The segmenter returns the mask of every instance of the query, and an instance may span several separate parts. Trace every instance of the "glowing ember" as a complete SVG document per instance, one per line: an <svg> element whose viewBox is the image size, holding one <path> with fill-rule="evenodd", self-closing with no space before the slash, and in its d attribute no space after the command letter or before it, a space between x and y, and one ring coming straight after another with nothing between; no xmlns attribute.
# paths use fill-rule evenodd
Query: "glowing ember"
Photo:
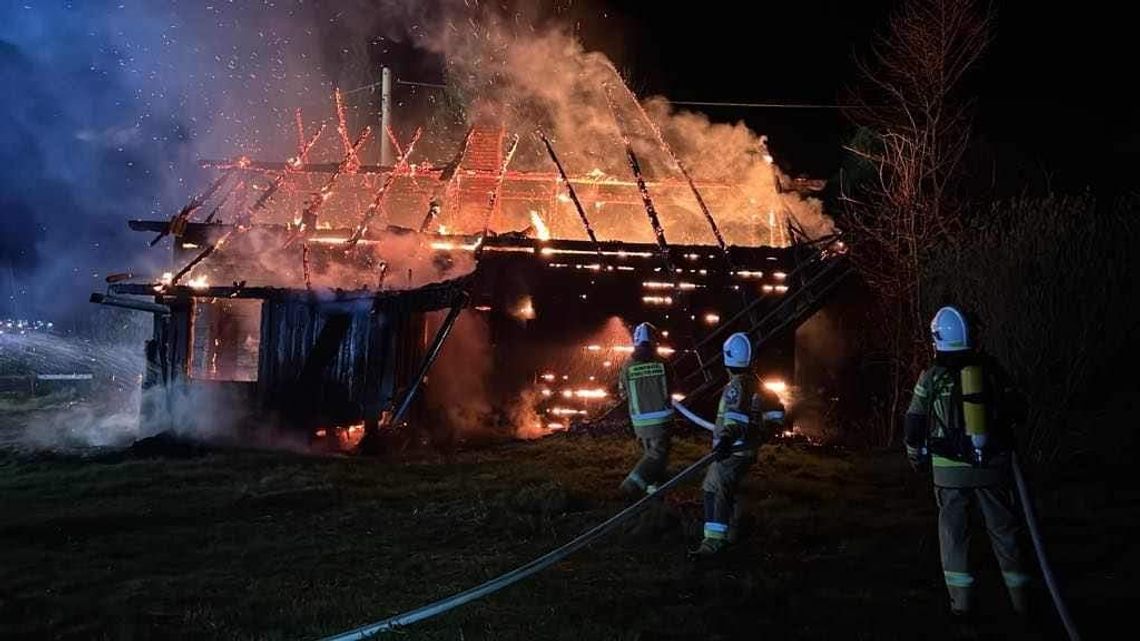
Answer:
<svg viewBox="0 0 1140 641"><path fill-rule="evenodd" d="M468 245L463 245L450 242L434 242L430 245L432 249L446 251L458 250L473 251L478 248L482 241L481 237L473 243Z"/></svg>
<svg viewBox="0 0 1140 641"><path fill-rule="evenodd" d="M605 389L599 388L594 388L592 389L579 389L573 391L573 396L580 398L593 399L600 399L608 397L608 393Z"/></svg>
<svg viewBox="0 0 1140 641"><path fill-rule="evenodd" d="M656 349L658 354L664 356L669 356L675 353L676 350L673 348L665 346L660 346Z"/></svg>
<svg viewBox="0 0 1140 641"><path fill-rule="evenodd" d="M673 304L673 298L666 296L643 296L642 300L645 304L652 305L663 305L667 306Z"/></svg>
<svg viewBox="0 0 1140 641"><path fill-rule="evenodd" d="M542 375L542 379L546 381L554 381L556 377L557 376L553 373L546 373Z"/></svg>
<svg viewBox="0 0 1140 641"><path fill-rule="evenodd" d="M704 316L704 322L710 325L714 325L720 322L720 316L714 313L709 313Z"/></svg>
<svg viewBox="0 0 1140 641"><path fill-rule="evenodd" d="M671 396L672 400L677 401L682 401L685 397L685 395L680 393L673 393Z"/></svg>
<svg viewBox="0 0 1140 641"><path fill-rule="evenodd" d="M538 238L542 240L549 240L551 236L550 232L546 225L536 211L532 210L529 212L532 225L534 226Z"/></svg>
<svg viewBox="0 0 1140 641"><path fill-rule="evenodd" d="M589 412L585 410L580 410L571 408L555 407L547 410L547 412L556 416L579 415L585 415Z"/></svg>
<svg viewBox="0 0 1140 641"><path fill-rule="evenodd" d="M513 315L520 320L532 320L537 316L533 304L532 299L528 296L522 302L519 307L515 310Z"/></svg>
<svg viewBox="0 0 1140 641"><path fill-rule="evenodd" d="M768 380L763 383L764 387L770 391L777 394L784 394L787 390L787 385L785 381L779 380Z"/></svg>
<svg viewBox="0 0 1140 641"><path fill-rule="evenodd" d="M778 280L782 280L781 281L785 279L787 275L786 273L777 271L773 273L773 277Z"/></svg>
<svg viewBox="0 0 1140 641"><path fill-rule="evenodd" d="M160 283L164 285L171 285L173 278L173 272L166 272L162 274L160 279Z"/></svg>
<svg viewBox="0 0 1140 641"><path fill-rule="evenodd" d="M647 281L642 283L644 288L651 289L670 289L675 288L683 290L693 290L703 286L690 282L685 282L673 283L657 281Z"/></svg>
<svg viewBox="0 0 1140 641"><path fill-rule="evenodd" d="M206 276L202 275L194 278L190 280L186 283L190 288L199 290L208 288L209 286Z"/></svg>
<svg viewBox="0 0 1140 641"><path fill-rule="evenodd" d="M564 424L555 422L547 423L547 428L551 430L560 430L565 429Z"/></svg>
<svg viewBox="0 0 1140 641"><path fill-rule="evenodd" d="M738 271L734 273L739 277L744 278L762 278L764 274L762 271Z"/></svg>
<svg viewBox="0 0 1140 641"><path fill-rule="evenodd" d="M552 396L553 392L551 390L547 389L541 389L541 394L546 397L548 397Z"/></svg>

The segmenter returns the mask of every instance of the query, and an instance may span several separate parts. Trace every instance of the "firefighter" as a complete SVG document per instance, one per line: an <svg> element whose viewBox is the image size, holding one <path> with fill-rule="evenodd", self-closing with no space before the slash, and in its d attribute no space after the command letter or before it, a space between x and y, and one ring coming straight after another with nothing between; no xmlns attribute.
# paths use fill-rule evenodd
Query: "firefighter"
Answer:
<svg viewBox="0 0 1140 641"><path fill-rule="evenodd" d="M737 538L740 511L735 500L737 490L747 471L756 460L758 448L766 442L784 421L784 409L778 398L770 391L756 386L756 376L751 372L752 346L747 333L734 333L723 345L724 362L729 374L729 380L720 398L713 435L713 449L718 459L709 466L702 485L705 517L703 541L692 554L698 558L716 555Z"/></svg>
<svg viewBox="0 0 1140 641"><path fill-rule="evenodd" d="M633 332L634 351L621 370L618 379L619 396L628 402L629 414L635 435L642 449L642 457L620 485L622 491L631 495L655 492L658 484L664 480L670 447L669 428L674 416L671 400L671 378L668 366L657 354L656 329L648 323L640 323Z"/></svg>
<svg viewBox="0 0 1140 641"><path fill-rule="evenodd" d="M1026 614L1029 582L1020 545L1022 528L1017 512L1011 479L1012 424L1021 419L1021 404L996 364L973 347L967 322L961 311L954 307L942 307L931 320L931 331L935 353L934 365L920 375L905 420L905 443L908 459L916 471L925 472L930 466L938 510L940 553L952 613L959 616L969 615L973 608L973 577L968 563L969 511L972 504L980 509L1015 612Z"/></svg>

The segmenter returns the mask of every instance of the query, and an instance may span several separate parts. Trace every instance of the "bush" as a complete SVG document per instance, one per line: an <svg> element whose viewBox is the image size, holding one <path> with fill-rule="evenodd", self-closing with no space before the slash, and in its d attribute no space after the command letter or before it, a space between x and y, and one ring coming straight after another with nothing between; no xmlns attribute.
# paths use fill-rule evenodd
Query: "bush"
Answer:
<svg viewBox="0 0 1140 641"><path fill-rule="evenodd" d="M968 222L955 247L929 260L924 277L930 314L942 304L956 304L976 318L978 342L1004 365L1030 403L1030 417L1019 436L1024 452L1040 463L1059 463L1087 453L1101 460L1120 460L1133 450L1133 375L1123 376L1136 353L1137 318L1134 252L1138 238L1137 211L1140 198L1131 198L1100 206L1091 195L1026 199L998 203Z"/></svg>

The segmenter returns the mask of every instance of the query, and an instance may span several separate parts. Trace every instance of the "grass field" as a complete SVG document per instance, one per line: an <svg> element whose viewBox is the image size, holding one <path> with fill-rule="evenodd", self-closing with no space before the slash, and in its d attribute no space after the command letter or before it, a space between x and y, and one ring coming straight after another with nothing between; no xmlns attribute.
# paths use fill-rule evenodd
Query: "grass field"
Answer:
<svg viewBox="0 0 1140 641"><path fill-rule="evenodd" d="M82 456L8 452L0 455L0 639L312 639L374 621L458 591L520 565L618 511L624 504L615 487L636 457L631 439L559 436L536 442L505 444L443 458L425 455L397 462L272 452L228 451L149 459L121 452ZM898 452L857 453L785 445L766 447L743 492L748 517L744 541L722 562L697 566L685 559L701 528L697 483L685 487L633 525L522 584L395 635L406 639L618 639L877 639L958 638L971 635L952 624L944 609L929 482L912 476ZM1134 542L1140 494L1116 484L1086 482L1043 493L1040 502L1053 555L1087 639L1129 622L1140 558ZM1007 607L992 557L978 540L984 610L995 618L974 632L984 636L1005 633ZM675 469L703 454L705 442L685 439L675 447ZM1060 638L1048 613L1039 618L1047 638Z"/></svg>

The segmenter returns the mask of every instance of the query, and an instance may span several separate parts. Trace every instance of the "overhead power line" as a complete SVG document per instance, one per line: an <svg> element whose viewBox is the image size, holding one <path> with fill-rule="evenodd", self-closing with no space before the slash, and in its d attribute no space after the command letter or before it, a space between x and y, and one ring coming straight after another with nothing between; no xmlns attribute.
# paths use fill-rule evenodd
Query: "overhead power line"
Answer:
<svg viewBox="0 0 1140 641"><path fill-rule="evenodd" d="M736 102L704 101L686 101L668 100L669 103L674 105L697 106L731 107L738 108L772 108L795 109L840 109L853 106L854 105L827 104L795 103L776 103L772 102L758 103Z"/></svg>
<svg viewBox="0 0 1140 641"><path fill-rule="evenodd" d="M742 108L775 109L841 109L858 106L856 105L812 103L753 102L707 101L687 101L667 100L671 105L692 106ZM444 84L423 82L398 79L394 79L395 84L410 86L443 89L448 87ZM381 86L379 82L369 84L344 92L347 95Z"/></svg>

